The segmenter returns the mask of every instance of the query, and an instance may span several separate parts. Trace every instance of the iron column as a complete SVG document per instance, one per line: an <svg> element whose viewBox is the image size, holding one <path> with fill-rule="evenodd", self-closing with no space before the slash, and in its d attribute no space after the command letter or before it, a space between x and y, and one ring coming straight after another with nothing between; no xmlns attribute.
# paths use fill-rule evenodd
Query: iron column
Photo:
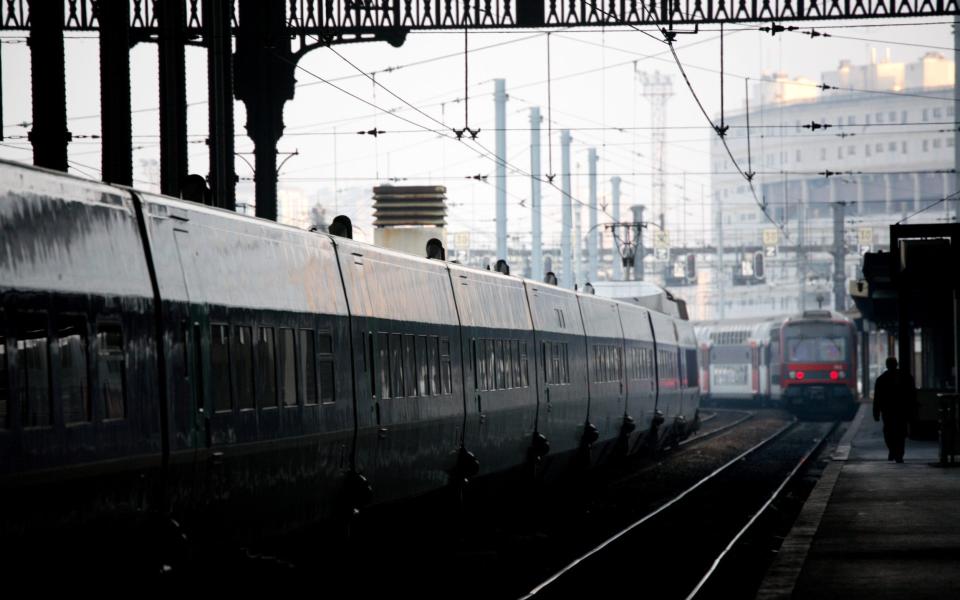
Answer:
<svg viewBox="0 0 960 600"><path fill-rule="evenodd" d="M202 7L208 60L208 110L209 180L213 205L230 210L235 210L234 127L231 15L232 6L229 0L204 0Z"/></svg>
<svg viewBox="0 0 960 600"><path fill-rule="evenodd" d="M30 33L28 41L30 47L32 106L33 122L28 137L33 147L34 165L67 172L67 146L71 136L67 129L64 42L63 38L64 2L32 2L30 4Z"/></svg>
<svg viewBox="0 0 960 600"><path fill-rule="evenodd" d="M102 150L101 155L102 181L132 186L132 135L130 71L129 2L125 0L106 0L99 3L99 42Z"/></svg>
<svg viewBox="0 0 960 600"><path fill-rule="evenodd" d="M159 27L158 48L160 110L160 152L161 192L166 195L177 197L188 172L185 75L184 32L186 21L184 2L160 2L156 4Z"/></svg>

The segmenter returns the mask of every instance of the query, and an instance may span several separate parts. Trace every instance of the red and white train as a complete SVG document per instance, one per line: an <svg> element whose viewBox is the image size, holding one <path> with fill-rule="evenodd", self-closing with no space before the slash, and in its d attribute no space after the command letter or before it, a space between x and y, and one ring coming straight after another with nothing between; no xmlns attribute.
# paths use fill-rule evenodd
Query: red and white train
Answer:
<svg viewBox="0 0 960 600"><path fill-rule="evenodd" d="M848 414L855 408L857 400L856 363L856 335L852 321L838 313L825 310L810 310L798 315L749 319L702 322L696 326L700 359L702 399L706 402L747 401L762 405L782 406L800 412L833 413Z"/></svg>

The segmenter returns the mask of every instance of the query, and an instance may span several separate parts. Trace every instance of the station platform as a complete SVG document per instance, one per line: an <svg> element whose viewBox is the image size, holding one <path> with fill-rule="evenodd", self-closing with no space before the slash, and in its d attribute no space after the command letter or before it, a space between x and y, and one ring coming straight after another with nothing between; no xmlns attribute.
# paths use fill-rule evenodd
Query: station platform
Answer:
<svg viewBox="0 0 960 600"><path fill-rule="evenodd" d="M782 599L935 599L960 597L960 468L938 467L938 442L907 440L904 464L888 461L880 423L873 421L871 404L864 404L836 449L831 460L811 494L758 591L758 600Z"/></svg>

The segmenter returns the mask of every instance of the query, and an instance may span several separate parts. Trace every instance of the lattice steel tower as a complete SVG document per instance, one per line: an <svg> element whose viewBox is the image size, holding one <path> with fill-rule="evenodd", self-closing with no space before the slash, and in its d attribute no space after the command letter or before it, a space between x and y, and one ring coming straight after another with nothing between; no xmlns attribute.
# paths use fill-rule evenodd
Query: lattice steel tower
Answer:
<svg viewBox="0 0 960 600"><path fill-rule="evenodd" d="M673 94L672 80L668 75L664 75L655 70L652 75L644 71L635 70L635 74L641 86L641 95L650 101L651 131L651 191L650 206L653 210L654 217L662 227L664 223L665 182L664 171L666 148L666 129L667 101Z"/></svg>

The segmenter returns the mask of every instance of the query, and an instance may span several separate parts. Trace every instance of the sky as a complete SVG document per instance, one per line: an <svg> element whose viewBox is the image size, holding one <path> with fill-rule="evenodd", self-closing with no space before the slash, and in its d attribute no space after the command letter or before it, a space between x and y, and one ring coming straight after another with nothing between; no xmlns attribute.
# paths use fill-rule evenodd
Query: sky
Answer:
<svg viewBox="0 0 960 600"><path fill-rule="evenodd" d="M745 79L779 72L820 82L822 72L836 69L841 59L869 63L871 47L882 57L889 47L892 61L913 62L928 51L953 56L952 24L945 18L808 22L801 29L831 34L814 38L799 31L772 36L755 25L726 26L723 36L724 78L720 74L720 30L712 25L678 38L675 45L694 92L684 83L666 45L638 31L622 28L495 32L475 31L468 34L467 77L465 83L463 32L414 32L399 49L379 41L313 49L298 62L296 97L285 106L285 136L277 143L280 153L298 152L283 164L279 177L280 190L322 204L330 215L340 211L356 216L360 238L369 235L372 187L382 182L447 185L449 233L469 232L472 246L494 246L494 164L485 151L495 148L493 79L504 78L507 90L508 230L515 244L530 244L530 108L541 109L541 173L560 174L560 129L572 129L573 198L588 203L587 148L598 148L599 222L609 221L610 177L622 177L622 218L628 218L626 207L651 200L651 106L641 93L635 70L672 76L674 93L667 104L665 173L671 241L693 245L708 241L710 181L709 140L713 133L694 96L714 120L720 114L721 78L726 111L743 110ZM97 179L100 172L99 135L98 41L94 35L71 33L66 41L68 126L75 139L68 148L72 172ZM131 51L135 186L156 191L158 183L158 96L156 44L140 43ZM23 32L6 32L2 37L3 142L0 157L29 162L32 155L26 137L31 119L29 53ZM203 48L187 47L189 172L207 174L206 54ZM236 102L238 202L251 193L252 142L246 137L244 104ZM559 245L561 200L559 188L542 185L544 244ZM453 140L452 128L481 129L476 142ZM355 133L375 128L387 132L377 137ZM581 212L585 236L589 211Z"/></svg>

